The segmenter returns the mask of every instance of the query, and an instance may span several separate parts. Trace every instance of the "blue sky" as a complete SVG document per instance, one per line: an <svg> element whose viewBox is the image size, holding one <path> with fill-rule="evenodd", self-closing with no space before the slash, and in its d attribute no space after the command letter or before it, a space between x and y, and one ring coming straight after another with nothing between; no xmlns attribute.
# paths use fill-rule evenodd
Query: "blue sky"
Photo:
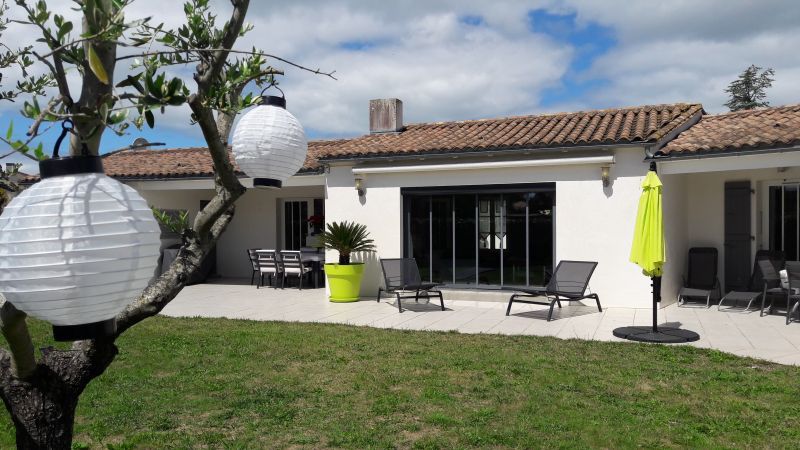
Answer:
<svg viewBox="0 0 800 450"><path fill-rule="evenodd" d="M300 119L311 139L357 136L367 132L369 99L395 97L404 101L404 119L408 123L470 119L684 101L701 102L709 113L724 112L725 86L750 64L776 68L776 81L768 96L774 105L799 102L800 55L784 49L800 47L800 4L763 0L756 9L749 2L664 0L660 1L516 0L488 2L476 0L409 0L391 3L365 0L299 0L283 3L251 2L248 19L256 28L237 45L242 48L256 47L310 67L336 71L337 81L275 63L287 73L280 81L288 100L288 109ZM122 138L105 132L102 145L106 152L129 144L138 137L164 142L171 148L204 145L197 127L189 124L188 108L177 108L156 116L157 129L134 130ZM126 17L142 17L157 9L168 27L175 27L182 19L181 2L136 0ZM0 104L0 132L14 119L17 136L30 122L15 113L19 104ZM11 28L2 36L5 42L25 42L31 31ZM69 16L71 4L67 0L52 0L53 7ZM44 136L45 148L50 152L55 136ZM13 77L5 76L2 88L11 85ZM126 69L118 67L117 79ZM219 15L225 16L224 1Z"/></svg>

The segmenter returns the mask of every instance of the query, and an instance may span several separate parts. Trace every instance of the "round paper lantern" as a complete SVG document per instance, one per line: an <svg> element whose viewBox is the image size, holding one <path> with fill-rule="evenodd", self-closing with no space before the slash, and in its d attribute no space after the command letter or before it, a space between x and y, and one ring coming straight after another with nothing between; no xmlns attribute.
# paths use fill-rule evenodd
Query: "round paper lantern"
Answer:
<svg viewBox="0 0 800 450"><path fill-rule="evenodd" d="M160 252L160 229L146 201L132 188L104 175L100 157L72 157L43 161L40 165L42 180L25 190L12 200L0 216L0 291L14 306L30 315L52 323L56 340L86 339L114 333L114 317L138 296L154 276Z"/></svg>
<svg viewBox="0 0 800 450"><path fill-rule="evenodd" d="M286 103L285 98L274 96L264 96L261 104L242 115L234 131L232 141L232 150L236 163L243 172L254 179L254 186L280 188L285 180L297 173L304 163L307 152L307 142L304 130L297 119L285 109Z"/></svg>

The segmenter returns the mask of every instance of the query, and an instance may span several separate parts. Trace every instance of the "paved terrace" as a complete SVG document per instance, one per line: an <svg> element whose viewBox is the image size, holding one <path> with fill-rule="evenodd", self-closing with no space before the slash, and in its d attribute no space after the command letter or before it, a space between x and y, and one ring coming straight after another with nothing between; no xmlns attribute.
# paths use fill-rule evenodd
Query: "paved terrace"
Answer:
<svg viewBox="0 0 800 450"><path fill-rule="evenodd" d="M552 336L565 339L589 339L605 341L623 341L611 335L614 328L629 325L647 325L652 323L652 309L606 308L600 314L594 306L563 303L564 309L556 308L552 321L546 322L547 306L515 304L511 316L505 316L505 302L468 301L445 297L446 311L441 311L438 304L414 303L413 299L404 301L404 313L399 313L392 299L376 302L367 298L355 303L337 304L328 302L323 289L307 289L300 291L296 288L274 289L268 287L259 289L249 285L247 280L218 280L212 283L186 287L163 311L164 315L179 317L218 317L267 321L287 321L333 323L382 328L518 335ZM773 361L784 364L800 365L800 323L785 324L785 317L777 315L760 317L758 312L720 312L714 307L679 307L672 305L659 311L659 320L666 325L678 326L698 332L702 339L690 345Z"/></svg>

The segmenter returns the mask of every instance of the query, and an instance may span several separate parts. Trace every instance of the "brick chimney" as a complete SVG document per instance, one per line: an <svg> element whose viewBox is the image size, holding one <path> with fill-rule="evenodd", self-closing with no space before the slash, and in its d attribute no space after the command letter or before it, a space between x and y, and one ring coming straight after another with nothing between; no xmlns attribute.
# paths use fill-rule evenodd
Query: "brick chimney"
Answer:
<svg viewBox="0 0 800 450"><path fill-rule="evenodd" d="M381 133L395 133L403 130L403 105L401 100L393 98L387 99L376 99L370 100L369 108L370 134Z"/></svg>

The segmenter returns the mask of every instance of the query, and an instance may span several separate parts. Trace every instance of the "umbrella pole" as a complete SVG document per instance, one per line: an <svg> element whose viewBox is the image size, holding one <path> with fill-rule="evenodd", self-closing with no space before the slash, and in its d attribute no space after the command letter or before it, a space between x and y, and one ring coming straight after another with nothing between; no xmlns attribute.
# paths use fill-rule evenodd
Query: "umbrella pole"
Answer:
<svg viewBox="0 0 800 450"><path fill-rule="evenodd" d="M658 304L660 300L661 282L661 277L651 277L652 284L653 298L653 318L652 331L657 334L658 331L657 318Z"/></svg>

